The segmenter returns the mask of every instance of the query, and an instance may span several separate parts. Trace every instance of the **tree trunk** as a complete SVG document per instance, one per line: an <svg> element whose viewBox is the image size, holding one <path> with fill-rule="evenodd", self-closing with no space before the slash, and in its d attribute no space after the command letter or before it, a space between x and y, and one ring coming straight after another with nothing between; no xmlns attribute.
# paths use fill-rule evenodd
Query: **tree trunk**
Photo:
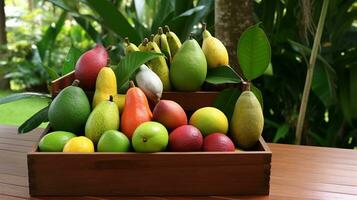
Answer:
<svg viewBox="0 0 357 200"><path fill-rule="evenodd" d="M7 43L6 30L6 23L5 8L4 10L5 6L4 0L0 0L0 47L1 45L0 52L0 56L3 57L6 51L3 46L4 45ZM9 82L7 79L3 78L4 74L3 70L0 69L0 89L9 89Z"/></svg>
<svg viewBox="0 0 357 200"><path fill-rule="evenodd" d="M4 0L0 0L0 45L3 45L7 43L6 30L6 19L5 12L4 8L5 8Z"/></svg>
<svg viewBox="0 0 357 200"><path fill-rule="evenodd" d="M215 0L215 35L226 47L228 51L229 55L229 60L230 65L240 72L238 65L238 61L236 49L239 38L243 31L248 27L253 24L253 1L249 0Z"/></svg>

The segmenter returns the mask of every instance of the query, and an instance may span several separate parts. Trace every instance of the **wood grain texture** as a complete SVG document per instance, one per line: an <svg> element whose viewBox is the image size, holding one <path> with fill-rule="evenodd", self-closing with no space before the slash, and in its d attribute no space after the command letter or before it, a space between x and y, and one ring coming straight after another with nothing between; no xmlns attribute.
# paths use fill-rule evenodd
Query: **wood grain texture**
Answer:
<svg viewBox="0 0 357 200"><path fill-rule="evenodd" d="M317 199L322 200L339 199L356 200L357 179L354 172L357 172L357 151L353 150L329 148L276 144L267 144L273 153L270 186L270 195L252 196L144 196L139 198L149 200L187 200L191 199L196 200L235 200L239 199L278 200L288 200ZM140 197L134 196L116 196L112 197L96 196L66 197L29 197L28 188L23 178L27 178L27 170L26 163L20 156L10 157L4 156L0 161L0 199L13 200L27 199L40 200L134 200ZM19 141L26 138L34 141L33 144L38 140L40 133L44 129L38 129L31 133L31 137L28 135L16 135L16 131L17 127L9 126L0 126L0 144L3 138L10 137ZM5 154L13 149L5 150L1 149L0 154ZM24 158L26 158L26 153L18 152ZM348 176L344 176L342 171L346 171ZM31 151L32 147L28 147L28 151Z"/></svg>
<svg viewBox="0 0 357 200"><path fill-rule="evenodd" d="M135 153L136 152L122 153L64 153L36 152L37 146L27 155L30 194L34 196L43 195L153 195L219 195L228 194L232 195L243 194L269 194L271 152L261 137L259 143L253 151L223 152L183 152ZM47 134L47 128L43 134Z"/></svg>

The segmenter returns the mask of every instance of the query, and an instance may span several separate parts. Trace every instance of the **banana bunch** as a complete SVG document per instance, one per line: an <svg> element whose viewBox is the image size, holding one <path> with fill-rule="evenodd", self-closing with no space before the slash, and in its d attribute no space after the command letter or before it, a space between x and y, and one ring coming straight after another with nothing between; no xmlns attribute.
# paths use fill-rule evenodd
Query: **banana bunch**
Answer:
<svg viewBox="0 0 357 200"><path fill-rule="evenodd" d="M172 59L181 46L181 42L177 36L174 32L170 31L169 27L166 24L165 28L159 27L156 35L151 34L150 39L145 38L142 43L137 46L130 42L128 38L125 38L125 55L131 52L135 51L163 53L166 57L162 56L151 60L146 63L146 64L153 72L157 74L162 82L164 91L168 91L171 89L171 85L169 77L169 67Z"/></svg>

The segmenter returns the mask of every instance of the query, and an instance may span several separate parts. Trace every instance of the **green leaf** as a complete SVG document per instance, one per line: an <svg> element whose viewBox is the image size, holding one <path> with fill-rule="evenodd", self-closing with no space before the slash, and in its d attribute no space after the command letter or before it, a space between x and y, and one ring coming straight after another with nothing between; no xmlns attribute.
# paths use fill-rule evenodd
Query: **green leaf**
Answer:
<svg viewBox="0 0 357 200"><path fill-rule="evenodd" d="M87 19L80 17L73 16L73 17L77 23L81 26L92 39L95 42L101 42L101 38L100 35L91 24Z"/></svg>
<svg viewBox="0 0 357 200"><path fill-rule="evenodd" d="M82 52L77 48L73 46L71 46L70 50L69 50L65 60L64 63L62 70L62 75L64 75L74 70L75 66L76 63L79 57L81 56Z"/></svg>
<svg viewBox="0 0 357 200"><path fill-rule="evenodd" d="M237 49L238 55L238 60L241 68L244 75L247 80L252 80L262 75L266 70L270 62L271 56L271 49L269 41L263 30L257 25L249 27L246 31L244 31L239 40Z"/></svg>
<svg viewBox="0 0 357 200"><path fill-rule="evenodd" d="M45 33L37 44L38 49L42 62L44 62L44 61L47 56L47 51L49 51L52 47L54 45L52 45L56 39L64 24L65 20L67 16L67 12L65 11L63 11L58 20L53 27L52 23L47 29Z"/></svg>
<svg viewBox="0 0 357 200"><path fill-rule="evenodd" d="M118 88L121 88L129 79L132 74L143 64L154 58L156 58L160 56L163 56L163 54L150 52L145 52L135 51L137 52L132 52L130 53L121 60L118 66L114 69L117 79L117 84Z"/></svg>
<svg viewBox="0 0 357 200"><path fill-rule="evenodd" d="M53 80L54 80L60 77L57 72L53 69L47 66L44 66L44 67L46 70L52 81Z"/></svg>
<svg viewBox="0 0 357 200"><path fill-rule="evenodd" d="M8 96L1 98L0 99L0 104L3 104L19 100L28 98L37 97L51 99L51 95L47 94L32 92L25 92L23 93L18 93L12 94Z"/></svg>
<svg viewBox="0 0 357 200"><path fill-rule="evenodd" d="M280 139L285 138L289 131L290 126L288 125L290 124L286 124L286 123L282 125L278 128L276 133L275 134L273 141L275 143L279 141Z"/></svg>
<svg viewBox="0 0 357 200"><path fill-rule="evenodd" d="M213 106L221 110L227 117L229 121L232 117L234 110L236 102L241 93L241 91L237 88L229 88L220 92L216 98L213 103Z"/></svg>
<svg viewBox="0 0 357 200"><path fill-rule="evenodd" d="M173 21L179 18L188 17L189 17L203 10L206 7L203 5L199 5L184 12L172 19Z"/></svg>
<svg viewBox="0 0 357 200"><path fill-rule="evenodd" d="M151 32L156 33L159 26L161 26L165 25L164 22L170 17L168 16L173 16L175 8L175 1L171 0L165 0L160 2L160 5L156 15L155 16L153 20L151 28Z"/></svg>
<svg viewBox="0 0 357 200"><path fill-rule="evenodd" d="M264 75L273 76L273 70L272 63L269 63L268 67L264 73Z"/></svg>
<svg viewBox="0 0 357 200"><path fill-rule="evenodd" d="M104 0L105 1L91 0L87 0L88 4L92 9L98 13L102 20L102 24L106 26L106 27L114 32L119 36L123 38L128 36L132 42L137 44L140 43L141 39L135 28L131 26L123 14L119 11L117 9L111 2Z"/></svg>
<svg viewBox="0 0 357 200"><path fill-rule="evenodd" d="M23 123L18 129L18 134L23 134L28 132L38 127L43 122L48 122L48 114L49 106L46 106L46 107L42 109L36 113Z"/></svg>
<svg viewBox="0 0 357 200"><path fill-rule="evenodd" d="M357 65L354 65L350 70L350 97L351 113L351 117L355 119L357 119L357 78L356 80L357 74Z"/></svg>
<svg viewBox="0 0 357 200"><path fill-rule="evenodd" d="M240 83L241 81L232 68L228 66L221 66L221 67L210 69L208 69L207 75L205 81L212 84L216 84L235 83Z"/></svg>
<svg viewBox="0 0 357 200"><path fill-rule="evenodd" d="M250 88L251 90L257 98L263 110L263 104L264 106L263 101L263 96L260 90L253 85L251 84Z"/></svg>

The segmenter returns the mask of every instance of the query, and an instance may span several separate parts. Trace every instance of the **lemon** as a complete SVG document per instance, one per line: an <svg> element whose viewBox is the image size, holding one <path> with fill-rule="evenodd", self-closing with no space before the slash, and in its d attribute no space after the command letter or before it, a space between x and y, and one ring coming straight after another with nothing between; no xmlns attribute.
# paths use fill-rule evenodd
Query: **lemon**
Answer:
<svg viewBox="0 0 357 200"><path fill-rule="evenodd" d="M82 136L78 136L80 137L75 137L69 140L65 145L63 149L63 152L76 152L89 153L94 152L94 145L92 141L86 137Z"/></svg>
<svg viewBox="0 0 357 200"><path fill-rule="evenodd" d="M194 112L189 121L189 124L194 126L200 130L204 137L205 136L206 136L213 133L220 133L227 134L228 130L228 120L224 113L218 109L213 107L203 107Z"/></svg>

